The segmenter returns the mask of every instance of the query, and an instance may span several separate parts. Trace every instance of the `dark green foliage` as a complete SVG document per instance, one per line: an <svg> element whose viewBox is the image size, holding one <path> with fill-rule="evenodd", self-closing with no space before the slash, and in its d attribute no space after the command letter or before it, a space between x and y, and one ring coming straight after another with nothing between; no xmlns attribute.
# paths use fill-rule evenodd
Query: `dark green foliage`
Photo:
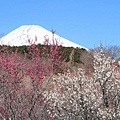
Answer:
<svg viewBox="0 0 120 120"><path fill-rule="evenodd" d="M77 48L76 48L74 52L74 62L78 63L82 63L80 60L80 58L83 52L87 51L86 50L82 48L81 49Z"/></svg>
<svg viewBox="0 0 120 120"><path fill-rule="evenodd" d="M63 53L62 59L64 60L65 58L67 63L68 62L70 61L70 55L74 48L74 57L73 55L74 61L72 61L78 63L82 63L80 60L81 55L85 50L86 52L86 50L82 48L81 49L79 48L67 47L63 47L59 46L61 47L60 50L63 51L64 55ZM10 52L11 51L15 52L16 49L18 49L18 53L23 54L24 54L24 52L28 53L29 52L27 48L29 46L18 46L20 47L15 46L11 47L12 46L7 46L7 48ZM37 46L40 51L40 53L44 53L43 52L44 49L42 49L46 46L44 45L38 44ZM48 52L49 54L50 47L48 44L47 48L48 46ZM0 50L2 47L3 46L0 46Z"/></svg>
<svg viewBox="0 0 120 120"><path fill-rule="evenodd" d="M62 57L66 58L66 62L69 62L70 60L69 56L70 56L71 53L74 48L72 47L64 47L60 48L62 49L63 52L64 50L65 56Z"/></svg>
<svg viewBox="0 0 120 120"><path fill-rule="evenodd" d="M76 48L74 51L74 62L80 63L80 59L81 53L79 48Z"/></svg>

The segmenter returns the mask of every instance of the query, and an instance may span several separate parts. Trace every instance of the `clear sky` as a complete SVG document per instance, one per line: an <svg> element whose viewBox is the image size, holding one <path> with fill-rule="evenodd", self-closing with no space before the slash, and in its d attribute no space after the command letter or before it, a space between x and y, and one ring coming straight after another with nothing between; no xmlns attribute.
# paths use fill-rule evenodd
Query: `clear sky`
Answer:
<svg viewBox="0 0 120 120"><path fill-rule="evenodd" d="M120 0L0 0L0 33L2 33L6 34L22 25L39 25L43 27L48 30L56 29L56 34L57 34L65 38L78 44L88 48L92 48L96 47L100 44L100 40L104 46L116 45L120 45Z"/></svg>

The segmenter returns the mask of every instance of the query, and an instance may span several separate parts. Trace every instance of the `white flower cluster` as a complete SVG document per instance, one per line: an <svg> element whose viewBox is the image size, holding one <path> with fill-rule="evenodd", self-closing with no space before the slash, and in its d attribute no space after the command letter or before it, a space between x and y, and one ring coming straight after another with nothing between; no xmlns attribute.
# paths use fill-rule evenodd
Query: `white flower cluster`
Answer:
<svg viewBox="0 0 120 120"><path fill-rule="evenodd" d="M73 73L72 74L69 72L63 75L54 78L56 82L54 84L54 88L44 92L43 94L46 99L45 102L48 106L48 112L53 118L61 120L75 120L96 119L105 120L120 119L120 113L119 115L120 107L120 81L119 81L114 77L115 67L112 66L112 60L109 56L108 58L102 53L101 49L99 53L96 52L94 55L94 72L90 74L92 75L90 76L86 75L84 70L80 68Z"/></svg>

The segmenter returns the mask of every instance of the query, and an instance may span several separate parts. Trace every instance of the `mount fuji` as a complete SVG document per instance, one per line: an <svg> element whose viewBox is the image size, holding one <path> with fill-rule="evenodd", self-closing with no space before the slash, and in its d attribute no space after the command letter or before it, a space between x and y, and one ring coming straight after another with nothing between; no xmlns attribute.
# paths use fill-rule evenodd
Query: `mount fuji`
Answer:
<svg viewBox="0 0 120 120"><path fill-rule="evenodd" d="M0 45L14 46L18 46L29 45L28 39L33 40L34 42L36 36L37 40L35 43L36 44L44 44L45 39L44 37L46 36L51 40L53 36L52 32L49 31L40 26L36 25L24 25L16 29L9 33L5 36L0 39ZM77 48L75 47L82 48L83 48L87 50L88 49L84 47L79 45L64 38L59 36L59 35L54 34L54 37L59 41L57 42L62 43L62 46L67 47L72 47Z"/></svg>

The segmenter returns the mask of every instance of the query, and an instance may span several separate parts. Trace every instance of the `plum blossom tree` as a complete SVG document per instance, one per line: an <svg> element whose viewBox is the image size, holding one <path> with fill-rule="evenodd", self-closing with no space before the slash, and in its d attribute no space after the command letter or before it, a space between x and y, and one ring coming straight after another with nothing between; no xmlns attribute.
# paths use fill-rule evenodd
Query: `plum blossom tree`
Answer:
<svg viewBox="0 0 120 120"><path fill-rule="evenodd" d="M80 68L72 74L68 71L68 73L58 77L53 78L55 82L54 83L54 88L48 91L45 91L43 95L46 97L45 103L49 105L48 106L49 109L47 110L50 115L54 118L58 120L116 120L120 119L120 81L116 76L116 72L117 66L115 66L112 58L110 57L106 57L102 51L102 46L100 46L99 52L94 52L94 59L93 64L94 72L90 74L86 74L86 70Z"/></svg>
<svg viewBox="0 0 120 120"><path fill-rule="evenodd" d="M52 77L56 71L56 66L63 66L65 61L62 58L63 53L60 49L60 45L58 44L57 40L53 38L51 42L49 42L49 39L45 39L45 45L42 52L38 49L36 45L29 40L30 46L28 46L27 51L29 52L24 52L24 56L22 58L19 54L17 48L15 52L8 51L7 46L2 46L2 48L0 52L0 119L7 120L53 120L53 119L47 112L47 108L45 103L44 102L44 98L43 94L42 94L51 80ZM47 48L49 45L49 51ZM49 65L48 63L49 60Z"/></svg>

